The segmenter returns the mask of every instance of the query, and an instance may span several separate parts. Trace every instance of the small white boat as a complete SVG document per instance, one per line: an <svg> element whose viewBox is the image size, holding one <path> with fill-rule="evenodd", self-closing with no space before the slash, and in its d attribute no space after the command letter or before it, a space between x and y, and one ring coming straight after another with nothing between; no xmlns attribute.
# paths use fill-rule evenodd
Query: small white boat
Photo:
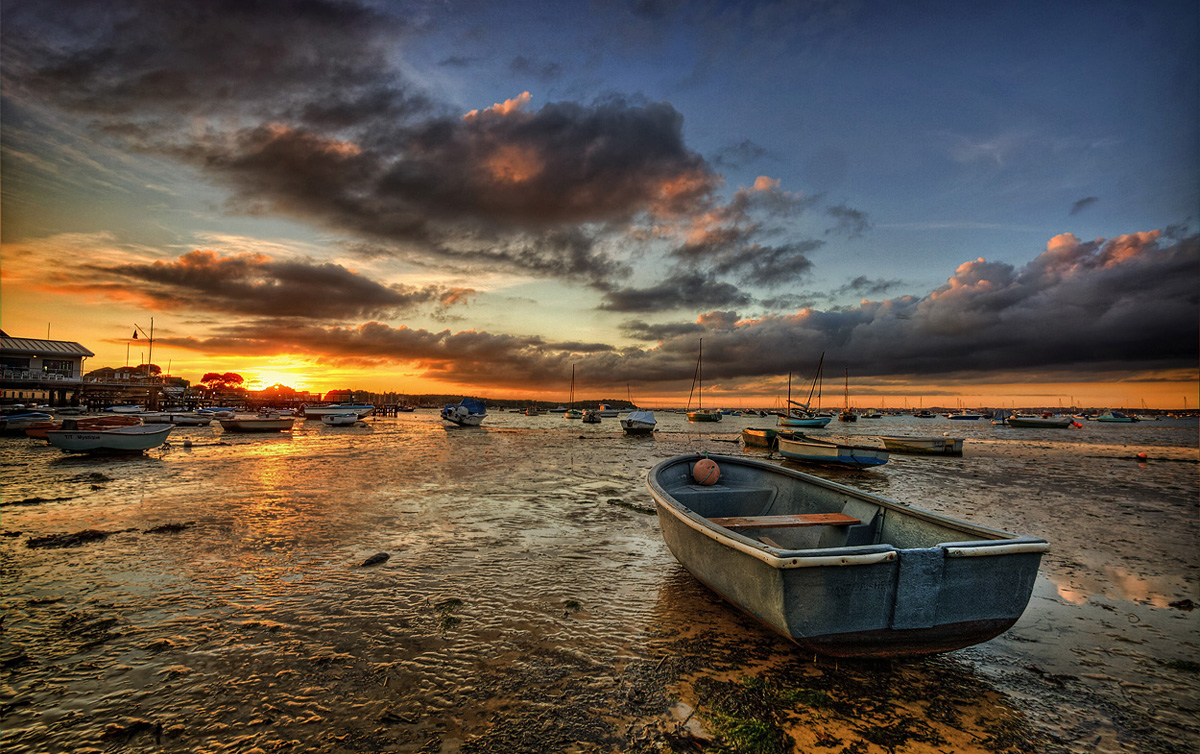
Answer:
<svg viewBox="0 0 1200 754"><path fill-rule="evenodd" d="M356 413L346 413L344 414L323 414L320 419L324 424L332 426L348 426L356 424L359 420Z"/></svg>
<svg viewBox="0 0 1200 754"><path fill-rule="evenodd" d="M648 435L655 431L657 423L655 416L651 411L638 410L630 413L624 418L620 419L620 424L627 435Z"/></svg>
<svg viewBox="0 0 1200 754"><path fill-rule="evenodd" d="M171 424L134 424L136 425L115 426L102 429L73 429L67 428L47 431L46 438L50 444L69 452L114 453L139 453L162 445L175 427ZM70 419L63 423L68 424Z"/></svg>
<svg viewBox="0 0 1200 754"><path fill-rule="evenodd" d="M810 438L799 433L781 433L776 436L777 449L781 456L788 460L846 468L862 469L886 464L890 458L887 449L821 440Z"/></svg>
<svg viewBox="0 0 1200 754"><path fill-rule="evenodd" d="M193 412L147 412L139 415L145 423L168 423L180 426L207 426L213 421L214 416Z"/></svg>
<svg viewBox="0 0 1200 754"><path fill-rule="evenodd" d="M234 409L222 407L213 407L209 408L200 408L196 410L197 415L208 416L217 419L232 419L237 415Z"/></svg>
<svg viewBox="0 0 1200 754"><path fill-rule="evenodd" d="M255 416L239 417L218 420L226 432L282 432L292 430L295 420L291 417L282 417L274 413L261 413Z"/></svg>
<svg viewBox="0 0 1200 754"><path fill-rule="evenodd" d="M943 436L915 437L895 436L879 436L886 449L891 452L909 454L932 454L958 456L962 456L963 439Z"/></svg>
<svg viewBox="0 0 1200 754"><path fill-rule="evenodd" d="M608 404L601 404L597 413L602 418L615 418L619 417L619 410L610 408Z"/></svg>
<svg viewBox="0 0 1200 754"><path fill-rule="evenodd" d="M5 415L0 418L0 431L15 433L22 433L27 429L37 424L53 421L54 417L50 414L39 412L22 412Z"/></svg>
<svg viewBox="0 0 1200 754"><path fill-rule="evenodd" d="M595 410L588 410L583 412L581 419L583 423L601 423L601 418L599 412Z"/></svg>
<svg viewBox="0 0 1200 754"><path fill-rule="evenodd" d="M145 408L140 405L120 405L109 407L106 411L113 413L123 413L127 414L136 413L141 413L145 412Z"/></svg>
<svg viewBox="0 0 1200 754"><path fill-rule="evenodd" d="M441 412L441 419L460 426L479 426L486 417L487 413L486 406L482 401L472 398L463 398L458 405L450 404L444 406Z"/></svg>
<svg viewBox="0 0 1200 754"><path fill-rule="evenodd" d="M358 419L364 418L374 412L375 408L374 404L362 404L341 403L322 406L301 406L302 413L306 419L318 419L327 414L337 414L354 413Z"/></svg>
<svg viewBox="0 0 1200 754"><path fill-rule="evenodd" d="M1076 422L1072 416L1054 416L1045 414L1041 416L1012 415L1003 420L1007 426L1015 428L1067 428Z"/></svg>

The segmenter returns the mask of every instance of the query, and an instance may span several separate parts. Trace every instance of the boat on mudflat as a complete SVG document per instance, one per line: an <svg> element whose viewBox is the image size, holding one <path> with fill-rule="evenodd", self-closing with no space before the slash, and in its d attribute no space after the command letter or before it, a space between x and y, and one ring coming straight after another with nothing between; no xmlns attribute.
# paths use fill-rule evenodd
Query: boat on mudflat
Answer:
<svg viewBox="0 0 1200 754"><path fill-rule="evenodd" d="M957 520L807 474L749 458L708 455L720 472L716 484L697 484L692 469L705 456L685 455L661 461L648 472L646 485L656 503L660 528L669 550L692 575L730 603L807 650L840 657L897 657L950 651L989 640L1011 627L1021 617L1030 597L1047 541Z"/></svg>
<svg viewBox="0 0 1200 754"><path fill-rule="evenodd" d="M168 423L180 426L207 426L212 422L214 417L209 413L199 413L192 411L184 411L180 412L148 412L137 415L146 423Z"/></svg>
<svg viewBox="0 0 1200 754"><path fill-rule="evenodd" d="M0 417L0 432L14 433L21 433L31 427L53 421L53 415L47 413L30 411L7 414Z"/></svg>
<svg viewBox="0 0 1200 754"><path fill-rule="evenodd" d="M776 439L780 431L773 428L744 428L741 433L743 444L747 447L754 447L770 449L774 449L776 444Z"/></svg>
<svg viewBox="0 0 1200 754"><path fill-rule="evenodd" d="M884 448L857 445L813 438L794 432L790 433L780 432L775 439L778 452L787 460L845 468L861 469L887 464L889 457L888 451Z"/></svg>
<svg viewBox="0 0 1200 754"><path fill-rule="evenodd" d="M906 454L931 454L957 456L962 456L963 439L943 436L915 437L895 436L879 436L886 449L891 452Z"/></svg>
<svg viewBox="0 0 1200 754"><path fill-rule="evenodd" d="M1053 416L1046 413L1041 416L1023 415L1010 415L1003 421L1007 426L1017 428L1066 428L1076 423L1072 416Z"/></svg>
<svg viewBox="0 0 1200 754"><path fill-rule="evenodd" d="M486 417L487 413L485 404L480 400L473 398L463 398L459 404L446 404L441 411L441 419L460 426L479 426Z"/></svg>
<svg viewBox="0 0 1200 754"><path fill-rule="evenodd" d="M652 411L640 410L635 410L619 421L626 435L647 435L652 434L655 430L657 425L657 421Z"/></svg>
<svg viewBox="0 0 1200 754"><path fill-rule="evenodd" d="M236 416L231 419L220 419L219 421L223 429L228 432L280 432L291 431L296 420L292 417L283 417L276 413L261 413L253 416Z"/></svg>
<svg viewBox="0 0 1200 754"><path fill-rule="evenodd" d="M330 413L321 415L322 423L332 426L352 426L358 422L359 418L356 413L350 412L351 413L334 414Z"/></svg>
<svg viewBox="0 0 1200 754"><path fill-rule="evenodd" d="M48 431L63 429L88 430L97 430L117 426L131 426L145 423L140 417L135 415L119 415L88 416L36 423L25 429L25 434L29 437L46 440Z"/></svg>
<svg viewBox="0 0 1200 754"><path fill-rule="evenodd" d="M50 444L69 452L106 453L138 453L161 446L175 427L171 424L143 424L139 424L88 429L68 428L47 431L46 438ZM69 428L70 419L63 424Z"/></svg>
<svg viewBox="0 0 1200 754"><path fill-rule="evenodd" d="M301 406L302 413L306 419L318 419L327 414L337 414L354 413L360 419L372 414L376 408L373 404L337 403L320 406Z"/></svg>

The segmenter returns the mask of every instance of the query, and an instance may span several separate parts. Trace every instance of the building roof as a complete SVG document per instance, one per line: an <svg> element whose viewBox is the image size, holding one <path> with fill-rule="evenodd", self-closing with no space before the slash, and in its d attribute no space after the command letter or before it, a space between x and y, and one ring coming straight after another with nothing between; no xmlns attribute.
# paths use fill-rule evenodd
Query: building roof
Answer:
<svg viewBox="0 0 1200 754"><path fill-rule="evenodd" d="M0 339L0 351L5 353L22 354L49 357L93 357L95 354L77 342L36 339L14 338L4 334Z"/></svg>

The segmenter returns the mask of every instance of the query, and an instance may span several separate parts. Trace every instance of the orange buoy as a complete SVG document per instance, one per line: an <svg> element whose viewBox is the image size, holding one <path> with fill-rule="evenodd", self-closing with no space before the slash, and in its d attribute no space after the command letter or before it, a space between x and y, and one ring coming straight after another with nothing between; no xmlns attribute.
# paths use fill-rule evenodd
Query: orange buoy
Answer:
<svg viewBox="0 0 1200 754"><path fill-rule="evenodd" d="M712 460L705 458L697 462L694 466L692 472L693 477L696 482L701 485L713 485L719 480L720 474L719 466Z"/></svg>
<svg viewBox="0 0 1200 754"><path fill-rule="evenodd" d="M1148 457L1146 452L1142 451L1144 452L1138 452L1136 455L1137 459L1143 461L1147 460Z"/></svg>

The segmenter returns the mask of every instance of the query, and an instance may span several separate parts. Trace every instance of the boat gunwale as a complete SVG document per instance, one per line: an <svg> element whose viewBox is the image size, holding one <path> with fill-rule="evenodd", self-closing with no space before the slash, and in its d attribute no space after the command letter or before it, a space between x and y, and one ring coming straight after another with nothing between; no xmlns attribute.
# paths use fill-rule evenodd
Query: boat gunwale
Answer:
<svg viewBox="0 0 1200 754"><path fill-rule="evenodd" d="M943 549L951 558L1048 552L1049 544L1045 539L1023 535L969 522L911 506L902 502L785 467L752 459L710 454L685 454L660 461L647 473L646 484L660 511L665 509L691 529L778 569L833 566L868 565L894 560L903 549L890 544L867 545L799 550L775 548L713 523L681 503L657 481L663 470L679 463L691 463L707 457L717 463L732 463L790 477L931 523L966 532L994 535L990 538L938 543L932 546Z"/></svg>

